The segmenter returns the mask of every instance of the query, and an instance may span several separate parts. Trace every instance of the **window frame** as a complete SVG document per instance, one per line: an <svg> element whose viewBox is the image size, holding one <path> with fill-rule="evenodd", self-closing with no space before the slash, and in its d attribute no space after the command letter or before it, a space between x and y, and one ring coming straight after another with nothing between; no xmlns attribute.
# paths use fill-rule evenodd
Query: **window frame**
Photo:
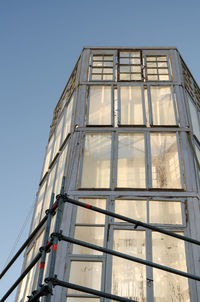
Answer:
<svg viewBox="0 0 200 302"><path fill-rule="evenodd" d="M82 147L80 151L79 160L79 170L77 175L77 179L76 188L81 191L84 190L108 191L115 190L126 190L124 191L133 190L141 190L145 191L149 190L154 191L160 190L158 191L184 191L183 165L182 156L184 156L181 149L180 142L179 131L173 129L173 131L166 128L162 131L157 129L145 128L143 130L137 129L124 129L126 128L110 130L105 128L105 130L103 133L103 128L96 130L88 129L84 132L82 132ZM125 188L117 187L117 171L118 149L118 135L121 134L134 134L134 133L138 134L140 133L144 135L145 161L146 188L133 188L129 187ZM150 135L151 133L166 134L174 134L176 138L178 158L179 162L179 168L181 188L152 188L152 165L151 154ZM81 187L81 183L83 167L84 156L85 148L85 139L87 134L91 134L95 135L102 134L111 134L111 145L110 168L110 186L106 188L92 187Z"/></svg>
<svg viewBox="0 0 200 302"><path fill-rule="evenodd" d="M85 120L86 127L113 127L114 125L114 89L113 85L109 85L109 84L104 85L99 83L98 85L96 84L88 85L87 88L87 92L86 101L87 107ZM90 106L90 89L93 87L106 87L104 86L112 88L111 89L111 109L110 107L111 114L110 119L111 123L109 124L100 124L102 125L89 124L89 120Z"/></svg>

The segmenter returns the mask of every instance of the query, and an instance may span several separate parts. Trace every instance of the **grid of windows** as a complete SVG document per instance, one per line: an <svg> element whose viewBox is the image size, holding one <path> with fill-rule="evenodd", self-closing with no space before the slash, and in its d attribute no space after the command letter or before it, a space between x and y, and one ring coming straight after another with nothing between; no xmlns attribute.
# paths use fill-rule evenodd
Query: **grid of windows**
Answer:
<svg viewBox="0 0 200 302"><path fill-rule="evenodd" d="M120 296L139 301L150 301L153 296L155 301L174 301L173 298L177 300L180 296L183 302L187 302L189 298L189 293L188 280L150 267L118 257L100 253L74 244L70 244L71 252L69 259L67 278L69 282L99 290L107 291ZM185 249L184 244L181 240L146 230L141 227L134 228L131 224L109 217L107 222L109 225L109 231L106 236L106 240L102 241L102 235L97 231L94 238L90 233L91 225L95 228L104 226L105 220L105 216L99 213L94 212L94 216L88 209L78 207L74 212L75 234L75 238L98 245L107 247L126 254L162 264L183 271L187 271ZM185 223L185 217L184 200L166 199L131 199L121 198L113 200L107 197L108 206L112 211L131 218L158 225L180 234L184 235ZM89 295L78 291L68 290L66 300L67 302L76 301L86 302L95 300L100 301L95 296ZM79 197L80 200L105 209L105 198L83 198ZM76 236L76 226L88 228L82 235ZM103 265L105 259L106 266ZM149 284L149 280L153 280Z"/></svg>
<svg viewBox="0 0 200 302"><path fill-rule="evenodd" d="M140 51L129 52L121 51L120 50L119 59L119 80L130 81L138 81L142 80L142 68L141 55Z"/></svg>
<svg viewBox="0 0 200 302"><path fill-rule="evenodd" d="M170 79L169 66L167 56L146 56L146 60L145 64L146 68L145 67L146 73L146 80L149 81L169 81Z"/></svg>
<svg viewBox="0 0 200 302"><path fill-rule="evenodd" d="M94 55L91 57L90 68L90 79L93 80L97 81L102 80L113 80L114 78L113 68L114 60L113 55Z"/></svg>
<svg viewBox="0 0 200 302"><path fill-rule="evenodd" d="M59 120L57 121L57 125L55 129L55 131L51 137L47 147L47 149L44 163L42 175L42 181L44 176L45 176L55 159L58 155L65 141L69 135L71 130L72 114L73 107L74 101L74 95L72 95L69 101L66 105L61 115Z"/></svg>
<svg viewBox="0 0 200 302"><path fill-rule="evenodd" d="M89 71L89 80L96 81L103 81L110 80L110 81L118 79L118 81L171 81L170 61L168 55L146 55L141 52L136 50L134 51L123 50L118 52L118 56L109 54L92 54L90 58ZM118 74L117 79L115 76L115 68ZM115 61L118 61L118 64L115 64Z"/></svg>
<svg viewBox="0 0 200 302"><path fill-rule="evenodd" d="M114 187L117 188L132 188L143 189L148 188L171 189L182 189L182 183L180 158L177 134L173 132L169 133L160 133L156 132L148 133L135 132L131 133L120 133L116 134L106 133L86 133L85 138L85 147L82 159L82 170L80 184L80 188L97 188L102 189ZM151 173L145 168L150 167ZM113 154L113 150L117 150Z"/></svg>
<svg viewBox="0 0 200 302"><path fill-rule="evenodd" d="M121 85L115 88L108 86L90 86L89 89L87 106L86 121L87 126L110 126L114 125L115 127L120 126L149 126L177 126L179 123L179 119L177 109L175 96L173 87L168 85L135 85L129 86Z"/></svg>
<svg viewBox="0 0 200 302"><path fill-rule="evenodd" d="M179 119L174 86L170 83L172 79L170 59L166 51L146 51L126 50L110 50L106 53L96 51L90 56L88 80L95 83L89 83L85 109L84 124L76 128L83 140L79 141L81 147L79 167L79 172L74 172L73 180L77 179L77 186L73 187L78 195L88 190L79 200L104 209L106 208L128 217L150 223L183 235L186 227L184 201L178 199L176 190L182 190L184 186L181 156L183 158L179 142ZM142 301L181 301L186 302L190 301L187 279L145 266L73 244L69 244L66 278L70 282L95 289L102 290L131 299ZM183 242L174 238L138 227L134 227L128 223L90 211L85 208L73 207L72 214L72 223L69 231L72 237L101 246L107 247L124 253L166 265L182 271L187 271L186 262L185 247ZM70 133L74 99L73 93L76 77L74 74L69 85L69 89L65 89L62 98L71 97L64 109L57 108L53 129L47 150L42 179L38 193L34 219L32 229L38 224L48 207L52 191L59 193L64 170L68 147L65 142ZM193 99L188 95L188 110L193 133L197 158L200 158L199 145L199 113ZM17 302L25 301L25 295L35 288L38 268L27 275L22 283ZM67 291L66 302L99 302L104 299L69 289ZM136 196L131 200L131 194L124 196L123 191L139 190L150 190L152 199ZM26 267L31 260L42 241L38 238L37 242L27 252ZM159 189L166 196L162 189L171 191L169 197L165 199L159 195ZM109 192L109 197L102 196L112 190L123 194L116 198ZM54 215L51 229L52 233L55 220ZM104 83L100 81L119 81L111 83ZM95 196L95 190L102 191ZM199 94L195 96L197 104ZM80 113L76 117L79 121Z"/></svg>

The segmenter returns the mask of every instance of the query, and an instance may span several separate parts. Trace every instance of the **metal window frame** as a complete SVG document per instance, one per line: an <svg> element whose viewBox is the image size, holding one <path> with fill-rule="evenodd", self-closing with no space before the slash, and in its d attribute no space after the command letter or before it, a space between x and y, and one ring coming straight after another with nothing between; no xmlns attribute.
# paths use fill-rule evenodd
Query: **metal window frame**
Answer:
<svg viewBox="0 0 200 302"><path fill-rule="evenodd" d="M146 112L144 96L144 87L143 83L137 83L132 82L128 83L119 83L117 87L118 93L118 127L145 127L146 125ZM143 124L122 124L121 121L121 95L120 90L121 92L121 87L140 87L141 89L141 95L142 99L141 100L142 110L143 120Z"/></svg>
<svg viewBox="0 0 200 302"><path fill-rule="evenodd" d="M100 126L107 127L113 127L114 125L114 96L113 89L114 89L113 85L109 85L109 84L104 85L99 83L99 85L93 85L95 84L89 85L87 87L87 91L86 102L87 106L86 115L86 127L102 127ZM90 104L90 89L94 87L110 87L111 89L111 104L110 102L111 108L111 114L110 118L111 122L110 124L100 124L102 125L96 124L90 124L89 122Z"/></svg>

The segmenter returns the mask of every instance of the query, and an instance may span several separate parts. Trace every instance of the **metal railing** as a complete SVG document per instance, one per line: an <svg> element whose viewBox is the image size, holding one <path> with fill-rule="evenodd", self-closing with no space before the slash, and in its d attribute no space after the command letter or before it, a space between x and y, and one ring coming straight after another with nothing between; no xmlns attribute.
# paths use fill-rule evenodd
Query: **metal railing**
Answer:
<svg viewBox="0 0 200 302"><path fill-rule="evenodd" d="M4 302L7 298L40 259L40 270L36 290L32 292L32 295L28 297L28 302L39 301L39 297L46 296L46 302L50 302L53 292L53 287L58 286L69 288L90 294L118 301L127 302L137 302L137 301L118 296L112 294L71 283L60 280L54 275L58 243L60 241L64 241L82 246L125 259L162 270L174 274L198 281L200 281L200 276L178 270L156 263L126 254L110 249L79 240L63 235L60 229L62 214L63 204L67 202L74 205L86 208L90 210L122 220L134 225L135 230L139 226L182 240L200 246L200 241L168 231L158 227L106 210L105 210L77 200L69 198L67 194L64 194L64 178L63 178L61 194L56 196L56 202L53 204L54 196L53 192L51 198L50 207L45 216L28 238L0 275L2 277L14 262L27 245L29 244L38 231L44 224L46 221L46 226L44 235L43 244L38 253L20 276L2 298L0 302ZM46 254L51 249L51 253L49 269L49 277L44 280L45 284L42 284L45 264ZM53 216L57 210L55 225L53 233L49 236L51 223L52 214Z"/></svg>

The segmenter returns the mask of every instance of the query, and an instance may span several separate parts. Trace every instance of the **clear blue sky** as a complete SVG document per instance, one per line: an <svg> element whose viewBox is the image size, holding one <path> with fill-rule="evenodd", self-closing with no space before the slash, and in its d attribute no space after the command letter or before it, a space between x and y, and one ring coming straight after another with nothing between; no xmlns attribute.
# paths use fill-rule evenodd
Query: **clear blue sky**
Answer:
<svg viewBox="0 0 200 302"><path fill-rule="evenodd" d="M0 0L0 93L1 111L0 124L1 130L0 139L1 143L0 154L0 193L1 203L0 218L1 240L0 247L1 270L4 265L28 213L33 204L38 186L53 110L56 104L83 46L89 45L104 46L176 46L179 50L198 83L200 83L200 20L199 16L200 8L200 0L168 0L145 0L141 1L131 0L76 0L72 1L66 0ZM5 278L0 281L0 299L6 290L20 273L22 257ZM20 242L24 241L28 231L28 227ZM14 301L14 294L6 301L10 302Z"/></svg>

